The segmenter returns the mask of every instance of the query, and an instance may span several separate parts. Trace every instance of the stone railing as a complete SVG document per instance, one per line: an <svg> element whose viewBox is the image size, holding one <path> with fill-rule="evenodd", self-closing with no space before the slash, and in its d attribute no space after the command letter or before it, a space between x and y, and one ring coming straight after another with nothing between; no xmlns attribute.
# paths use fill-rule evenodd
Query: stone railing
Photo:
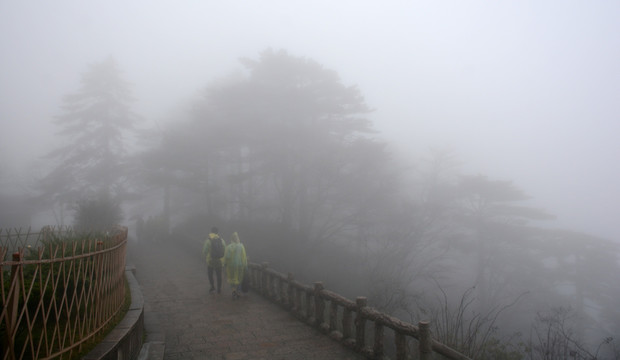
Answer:
<svg viewBox="0 0 620 360"><path fill-rule="evenodd" d="M250 263L249 268L251 286L255 291L281 305L303 321L315 327L335 340L371 359L380 359L386 357L386 338L393 338L393 352L396 360L406 360L410 351L411 338L417 340L417 351L420 359L430 359L435 352L451 360L465 360L469 358L455 350L432 339L429 321L420 321L417 326L407 323L367 306L366 297L358 297L355 302L326 289L321 282L315 282L313 286L303 284L295 280L292 274L285 275L269 268L267 264ZM386 335L386 329L390 329L391 337Z"/></svg>

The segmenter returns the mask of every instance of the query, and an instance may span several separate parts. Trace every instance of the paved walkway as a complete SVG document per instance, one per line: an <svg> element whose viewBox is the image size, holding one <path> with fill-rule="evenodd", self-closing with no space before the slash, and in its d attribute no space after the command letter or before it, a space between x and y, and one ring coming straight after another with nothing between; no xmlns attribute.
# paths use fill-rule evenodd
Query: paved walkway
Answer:
<svg viewBox="0 0 620 360"><path fill-rule="evenodd" d="M209 294L206 267L201 252L202 244L173 246L169 243L157 243L145 245L130 243L127 263L136 267L135 275L140 285L145 301L145 323L147 339L155 334L165 335L165 348L164 359L225 359L230 360L261 359L364 359L355 353L311 327L299 321L280 307L252 292L240 299L233 301L230 288L223 284L222 294Z"/></svg>

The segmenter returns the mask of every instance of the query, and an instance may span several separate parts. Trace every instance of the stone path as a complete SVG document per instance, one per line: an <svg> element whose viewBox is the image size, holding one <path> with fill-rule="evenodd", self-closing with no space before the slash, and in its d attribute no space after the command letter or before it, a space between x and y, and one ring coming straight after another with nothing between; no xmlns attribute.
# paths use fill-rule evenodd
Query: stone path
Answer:
<svg viewBox="0 0 620 360"><path fill-rule="evenodd" d="M145 324L148 341L160 334L165 343L164 359L221 359L234 360L257 359L363 359L362 355L357 354L309 326L301 322L280 307L252 292L238 300L232 300L230 288L224 282L222 294L209 294L206 267L201 252L202 244L185 244L157 243L141 244L129 243L127 264L135 266L135 275L140 285L145 301Z"/></svg>

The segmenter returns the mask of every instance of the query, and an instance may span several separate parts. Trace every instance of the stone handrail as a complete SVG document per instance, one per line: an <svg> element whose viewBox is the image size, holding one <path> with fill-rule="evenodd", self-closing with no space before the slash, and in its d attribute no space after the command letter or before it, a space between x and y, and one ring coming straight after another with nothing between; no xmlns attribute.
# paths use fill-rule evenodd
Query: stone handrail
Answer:
<svg viewBox="0 0 620 360"><path fill-rule="evenodd" d="M391 329L394 333L395 356L397 360L407 359L409 350L408 338L415 338L418 342L418 354L420 359L430 359L433 353L438 353L448 359L457 360L469 360L468 357L449 347L432 339L430 331L430 323L426 321L420 321L417 326L405 322L367 306L367 301L365 297L358 297L355 302L326 289L321 282L315 282L313 286L306 285L295 280L292 274L285 275L270 268L267 263L260 264L249 263L250 286L260 294L278 303L303 321L315 327L332 338L362 354L369 359L385 358L385 328ZM371 322L373 326L372 345L366 345L367 336L366 332L367 322Z"/></svg>

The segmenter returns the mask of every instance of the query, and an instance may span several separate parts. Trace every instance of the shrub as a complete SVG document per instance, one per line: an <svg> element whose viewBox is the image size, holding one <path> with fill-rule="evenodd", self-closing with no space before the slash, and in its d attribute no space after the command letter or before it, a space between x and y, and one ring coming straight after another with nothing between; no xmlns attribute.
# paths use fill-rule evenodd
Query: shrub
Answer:
<svg viewBox="0 0 620 360"><path fill-rule="evenodd" d="M75 209L75 220L74 227L78 229L92 231L102 231L111 228L120 223L123 219L123 213L120 205L120 201L112 198L108 195L102 195L96 198L79 200Z"/></svg>

